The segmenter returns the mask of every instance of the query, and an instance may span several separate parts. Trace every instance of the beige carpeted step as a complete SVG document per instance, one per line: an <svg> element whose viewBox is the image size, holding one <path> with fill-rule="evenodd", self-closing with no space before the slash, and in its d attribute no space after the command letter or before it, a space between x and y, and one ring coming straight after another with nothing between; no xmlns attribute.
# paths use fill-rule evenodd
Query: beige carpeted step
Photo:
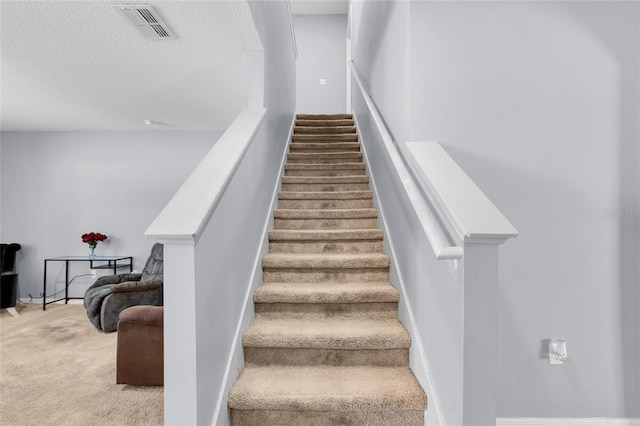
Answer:
<svg viewBox="0 0 640 426"><path fill-rule="evenodd" d="M287 158L289 163L305 163L326 164L352 162L361 162L363 158L363 154L360 152L324 152L322 153L288 153Z"/></svg>
<svg viewBox="0 0 640 426"><path fill-rule="evenodd" d="M398 302L399 298L398 291L387 282L357 282L335 283L326 283L320 286L315 283L290 283L272 282L261 284L254 293L254 303L299 303L304 304L327 303L367 303Z"/></svg>
<svg viewBox="0 0 640 426"><path fill-rule="evenodd" d="M373 207L373 196L371 190L364 190L360 191L282 191L278 193L278 209L301 209L308 210L327 209L331 210L350 209L365 209Z"/></svg>
<svg viewBox="0 0 640 426"><path fill-rule="evenodd" d="M354 126L354 119L333 119L329 120L313 119L296 119L295 126L327 127L337 127Z"/></svg>
<svg viewBox="0 0 640 426"><path fill-rule="evenodd" d="M342 120L347 119L352 120L354 115L345 113L341 113L339 114L297 114L296 117L297 120Z"/></svg>
<svg viewBox="0 0 640 426"><path fill-rule="evenodd" d="M383 232L378 229L358 229L356 230L275 230L269 231L269 249L271 253L367 253L382 252Z"/></svg>
<svg viewBox="0 0 640 426"><path fill-rule="evenodd" d="M375 268L382 269L389 268L390 264L389 256L382 253L332 254L314 254L282 253L269 253L263 257L262 263L263 269L352 269Z"/></svg>
<svg viewBox="0 0 640 426"><path fill-rule="evenodd" d="M377 209L341 209L331 210L323 209L313 210L291 209L274 209L274 229L369 229L377 227Z"/></svg>
<svg viewBox="0 0 640 426"><path fill-rule="evenodd" d="M288 199L284 198L279 200L278 204L278 208L287 209L352 209L373 208L373 200L369 198L337 199ZM309 193L316 194L320 192L282 192L278 195L293 193L300 194ZM347 192L358 192L356 191L332 191L323 193L332 194Z"/></svg>
<svg viewBox="0 0 640 426"><path fill-rule="evenodd" d="M264 256L262 262L264 282L310 282L317 281L319 286L323 282L330 282L389 281L389 257L381 253L313 254L271 253Z"/></svg>
<svg viewBox="0 0 640 426"><path fill-rule="evenodd" d="M365 175L360 176L321 177L311 177L305 176L301 177L291 176L286 176L282 177L282 191L300 191L307 192L330 191L356 191L369 189L369 177Z"/></svg>
<svg viewBox="0 0 640 426"><path fill-rule="evenodd" d="M357 142L332 142L328 143L302 142L294 142L290 144L290 152L346 152L360 152L360 144Z"/></svg>
<svg viewBox="0 0 640 426"><path fill-rule="evenodd" d="M357 142L358 138L357 134L342 134L334 135L330 134L322 135L314 135L294 134L292 137L292 142Z"/></svg>
<svg viewBox="0 0 640 426"><path fill-rule="evenodd" d="M307 163L285 164L285 175L290 176L333 176L356 175L364 175L366 171L364 163L361 162L357 163L345 163L323 164L311 164Z"/></svg>
<svg viewBox="0 0 640 426"><path fill-rule="evenodd" d="M307 318L293 317L286 317L275 318L258 316L243 335L243 347L271 347L357 350L362 349L386 349L401 348L408 349L411 342L409 334L396 318L356 318L342 317L326 318L311 316Z"/></svg>
<svg viewBox="0 0 640 426"><path fill-rule="evenodd" d="M393 317L376 317L375 304L353 304L357 306L374 306L371 311L366 313L369 317L356 317L345 315L329 317L307 316L271 316L256 311L256 318L243 336L243 346L245 350L245 362L249 364L268 365L309 365L309 354L319 365L346 366L351 365L374 365L397 366L407 365L410 338L405 328Z"/></svg>
<svg viewBox="0 0 640 426"><path fill-rule="evenodd" d="M408 367L368 367L364 366L348 367L314 366L304 367L274 366L267 367L247 366L241 373L229 396L230 417L232 424L251 426L280 425L311 425L318 426L341 425L411 426L424 424L423 416L426 405L426 395Z"/></svg>
<svg viewBox="0 0 640 426"><path fill-rule="evenodd" d="M355 125L353 119L347 118L338 118L340 119L324 120L316 120L300 119L296 119L296 127L351 127Z"/></svg>
<svg viewBox="0 0 640 426"><path fill-rule="evenodd" d="M354 134L356 133L356 128L353 126L304 126L296 125L294 128L294 134Z"/></svg>

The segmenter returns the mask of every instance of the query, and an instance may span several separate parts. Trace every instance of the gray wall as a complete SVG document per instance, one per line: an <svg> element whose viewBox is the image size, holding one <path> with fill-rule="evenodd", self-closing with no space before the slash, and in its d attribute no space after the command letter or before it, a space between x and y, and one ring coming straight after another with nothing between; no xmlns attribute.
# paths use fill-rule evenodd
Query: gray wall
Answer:
<svg viewBox="0 0 640 426"><path fill-rule="evenodd" d="M347 21L346 15L294 15L293 19L297 44L298 55L297 66L297 113L346 113L346 43ZM326 79L326 85L320 86L320 79Z"/></svg>
<svg viewBox="0 0 640 426"><path fill-rule="evenodd" d="M28 293L38 298L42 291L43 259L66 255L88 255L88 246L81 242L81 234L89 232L102 232L110 238L98 244L97 253L104 255L134 255L134 268L141 271L153 243L144 237L145 230L208 150L212 147L220 136L218 132L35 132L8 133L1 133L1 182L2 214L1 231L3 242L19 242L23 249L18 253L19 297L28 298ZM56 292L63 289L63 264L50 264L48 274L57 284ZM93 280L89 277L79 277L70 288L71 296L81 296ZM88 265L79 265L71 270L71 276L88 273Z"/></svg>
<svg viewBox="0 0 640 426"><path fill-rule="evenodd" d="M393 135L399 140L438 140L521 232L519 237L500 248L500 299L498 337L498 417L637 417L640 413L638 331L640 231L639 147L640 3L628 2L355 2L354 60L363 73ZM545 339L566 338L570 357L563 367L550 367L543 356Z"/></svg>

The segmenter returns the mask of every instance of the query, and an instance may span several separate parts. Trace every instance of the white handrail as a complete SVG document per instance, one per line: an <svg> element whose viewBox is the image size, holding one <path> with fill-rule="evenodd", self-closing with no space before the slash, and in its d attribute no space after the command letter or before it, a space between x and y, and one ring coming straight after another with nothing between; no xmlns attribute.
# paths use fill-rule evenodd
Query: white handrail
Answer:
<svg viewBox="0 0 640 426"><path fill-rule="evenodd" d="M450 242L450 238L444 233L413 177L407 168L398 149L375 104L363 82L355 64L351 62L351 67L356 81L371 114L373 120L382 138L383 143L400 178L407 192L410 201L417 215L419 221L429 241L437 259L462 259L464 250Z"/></svg>
<svg viewBox="0 0 640 426"><path fill-rule="evenodd" d="M427 192L442 210L448 223L452 224L461 240L468 243L489 243L500 244L507 239L518 236L518 231L448 154L438 142L411 141L406 143L410 164L421 185L427 188Z"/></svg>
<svg viewBox="0 0 640 426"><path fill-rule="evenodd" d="M234 173L254 138L256 132L265 116L266 108L246 108L238 116L216 143L145 232L146 237L155 239L163 243L184 244L195 244L200 236Z"/></svg>
<svg viewBox="0 0 640 426"><path fill-rule="evenodd" d="M292 15L290 1L288 0L286 2L288 13L290 27L291 37L295 57L297 60L298 56L297 43L295 35L295 27L294 27Z"/></svg>

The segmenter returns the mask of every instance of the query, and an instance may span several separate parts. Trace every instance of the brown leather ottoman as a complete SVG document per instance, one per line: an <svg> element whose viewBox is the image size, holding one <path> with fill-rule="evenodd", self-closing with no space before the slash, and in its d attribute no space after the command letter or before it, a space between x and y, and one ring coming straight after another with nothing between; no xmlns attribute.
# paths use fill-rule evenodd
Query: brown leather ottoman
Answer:
<svg viewBox="0 0 640 426"><path fill-rule="evenodd" d="M116 383L121 384L144 385L163 385L164 373L163 340L163 306L156 306L141 305L128 308L120 312L117 330L117 372Z"/></svg>

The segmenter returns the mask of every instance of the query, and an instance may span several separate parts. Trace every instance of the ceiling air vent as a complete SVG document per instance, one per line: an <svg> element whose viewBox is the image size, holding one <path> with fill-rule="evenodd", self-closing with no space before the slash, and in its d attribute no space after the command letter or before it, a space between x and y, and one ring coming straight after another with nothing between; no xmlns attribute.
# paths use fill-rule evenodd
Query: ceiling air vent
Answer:
<svg viewBox="0 0 640 426"><path fill-rule="evenodd" d="M130 24L134 26L145 39L154 40L167 40L177 38L150 5L112 5Z"/></svg>

